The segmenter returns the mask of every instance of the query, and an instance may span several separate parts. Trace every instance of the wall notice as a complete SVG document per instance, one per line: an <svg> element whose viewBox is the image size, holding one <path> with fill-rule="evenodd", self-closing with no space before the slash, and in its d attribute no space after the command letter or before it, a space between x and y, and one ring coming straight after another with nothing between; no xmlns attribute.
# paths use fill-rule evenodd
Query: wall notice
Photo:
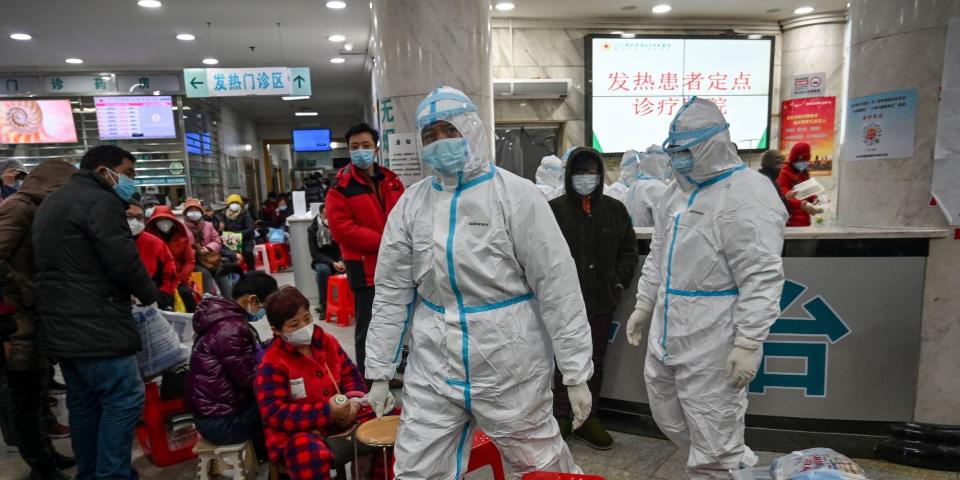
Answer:
<svg viewBox="0 0 960 480"><path fill-rule="evenodd" d="M811 147L811 157L809 170L812 175L831 175L835 147L835 96L794 99L783 101L781 111L781 129L779 150L786 154L797 143L808 143Z"/></svg>
<svg viewBox="0 0 960 480"><path fill-rule="evenodd" d="M916 90L902 90L851 99L848 103L844 147L844 160L892 159L913 157L914 151L914 133L916 121L917 103Z"/></svg>
<svg viewBox="0 0 960 480"><path fill-rule="evenodd" d="M395 133L389 136L389 168L395 172L400 178L404 186L409 186L422 178L422 171L417 149L416 134L400 133Z"/></svg>
<svg viewBox="0 0 960 480"><path fill-rule="evenodd" d="M825 72L796 75L793 78L791 98L796 98L815 97L822 96L825 90Z"/></svg>

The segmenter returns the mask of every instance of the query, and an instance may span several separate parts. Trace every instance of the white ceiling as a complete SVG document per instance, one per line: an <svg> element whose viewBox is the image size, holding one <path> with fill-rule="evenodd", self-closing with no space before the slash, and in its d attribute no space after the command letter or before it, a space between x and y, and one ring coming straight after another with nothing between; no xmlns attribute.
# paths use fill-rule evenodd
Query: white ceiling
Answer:
<svg viewBox="0 0 960 480"><path fill-rule="evenodd" d="M514 10L506 12L494 11L494 17L568 19L573 18L588 19L607 18L649 20L682 18L687 19L712 19L716 18L778 21L797 16L793 12L797 7L808 6L815 8L815 12L845 11L848 0L637 0L509 0L517 6ZM657 15L651 12L652 6L661 4L671 5L672 9L669 13ZM624 7L637 7L623 11ZM501 0L492 0L496 3Z"/></svg>

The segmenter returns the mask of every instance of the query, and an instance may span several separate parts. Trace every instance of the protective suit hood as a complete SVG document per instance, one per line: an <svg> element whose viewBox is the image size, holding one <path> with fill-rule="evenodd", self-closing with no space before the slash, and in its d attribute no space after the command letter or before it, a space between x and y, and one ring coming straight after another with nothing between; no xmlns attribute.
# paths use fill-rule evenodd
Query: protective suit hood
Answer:
<svg viewBox="0 0 960 480"><path fill-rule="evenodd" d="M554 188L562 187L564 174L560 158L554 155L549 155L542 158L541 162L536 172L536 183L539 185L545 185Z"/></svg>
<svg viewBox="0 0 960 480"><path fill-rule="evenodd" d="M418 130L417 140L420 153L424 147L420 133L424 128L442 120L452 124L469 143L469 156L461 173L455 176L444 175L435 171L436 182L445 187L456 186L458 182L465 182L489 172L492 160L490 153L490 138L486 127L478 116L476 106L462 91L446 86L441 86L430 93L418 106L416 112L416 123Z"/></svg>
<svg viewBox="0 0 960 480"><path fill-rule="evenodd" d="M694 158L693 171L686 175L675 174L682 188L686 191L693 190L697 185L743 164L730 140L728 129L728 125L718 107L711 101L693 96L678 112L671 124L669 136L664 143L664 150L668 153L689 149Z"/></svg>
<svg viewBox="0 0 960 480"><path fill-rule="evenodd" d="M640 155L637 151L630 149L625 152L622 156L620 164L620 171L619 182L629 187L637 179L638 171L638 166L640 159Z"/></svg>

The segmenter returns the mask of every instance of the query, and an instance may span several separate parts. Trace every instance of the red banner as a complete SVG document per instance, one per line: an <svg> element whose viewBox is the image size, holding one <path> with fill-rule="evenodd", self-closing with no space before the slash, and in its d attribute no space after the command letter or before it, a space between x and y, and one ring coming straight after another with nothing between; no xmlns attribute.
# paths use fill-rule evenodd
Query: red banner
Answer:
<svg viewBox="0 0 960 480"><path fill-rule="evenodd" d="M809 171L814 175L831 175L835 148L835 96L792 99L782 102L780 133L780 151L787 155L794 144L804 142L811 145L811 156Z"/></svg>

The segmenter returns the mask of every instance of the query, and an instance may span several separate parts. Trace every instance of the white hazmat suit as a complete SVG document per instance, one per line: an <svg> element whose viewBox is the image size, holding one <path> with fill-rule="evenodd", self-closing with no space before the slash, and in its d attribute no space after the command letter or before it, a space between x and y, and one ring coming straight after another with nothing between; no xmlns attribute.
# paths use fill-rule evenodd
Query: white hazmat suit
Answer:
<svg viewBox="0 0 960 480"><path fill-rule="evenodd" d="M636 174L636 179L628 190L623 201L630 215L633 227L654 227L654 219L657 206L668 186L662 180L668 160L666 153L658 147L656 151L648 149L646 153L640 153Z"/></svg>
<svg viewBox="0 0 960 480"><path fill-rule="evenodd" d="M667 152L692 152L694 168L687 174L675 170L676 182L667 189L657 214L655 234L639 280L637 312L652 312L645 369L645 381L653 416L660 429L682 450L689 450L687 468L690 479L730 479L729 470L756 459L744 443L744 417L747 406L746 386L759 364L762 343L779 314L779 300L784 280L781 255L787 214L765 176L745 168L729 138L726 121L714 103L694 97L680 109L671 126ZM628 323L628 339L636 323L633 315ZM731 376L740 378L742 387L736 386Z"/></svg>
<svg viewBox="0 0 960 480"><path fill-rule="evenodd" d="M535 470L580 473L554 419L551 389L555 358L568 388L586 393L579 406L589 412L589 393L584 384L593 373L590 333L573 259L545 198L531 182L493 165L488 134L469 99L456 89L443 87L430 94L417 109L417 125L421 130L441 120L451 123L468 142L469 154L461 174L430 176L409 187L389 216L381 244L375 280L376 294L367 342L366 376L378 383L392 378L400 360L403 335L411 328L410 352L404 378L403 408L395 451L397 479L459 479L465 473L475 428L492 438L516 478Z"/></svg>
<svg viewBox="0 0 960 480"><path fill-rule="evenodd" d="M629 188L636 182L638 164L640 157L638 152L634 150L627 150L622 156L620 164L620 170L619 179L611 185L605 189L604 194L624 203Z"/></svg>
<svg viewBox="0 0 960 480"><path fill-rule="evenodd" d="M564 173L561 159L554 155L549 155L542 158L535 175L537 188L542 192L548 201L559 196L557 192L564 187Z"/></svg>

